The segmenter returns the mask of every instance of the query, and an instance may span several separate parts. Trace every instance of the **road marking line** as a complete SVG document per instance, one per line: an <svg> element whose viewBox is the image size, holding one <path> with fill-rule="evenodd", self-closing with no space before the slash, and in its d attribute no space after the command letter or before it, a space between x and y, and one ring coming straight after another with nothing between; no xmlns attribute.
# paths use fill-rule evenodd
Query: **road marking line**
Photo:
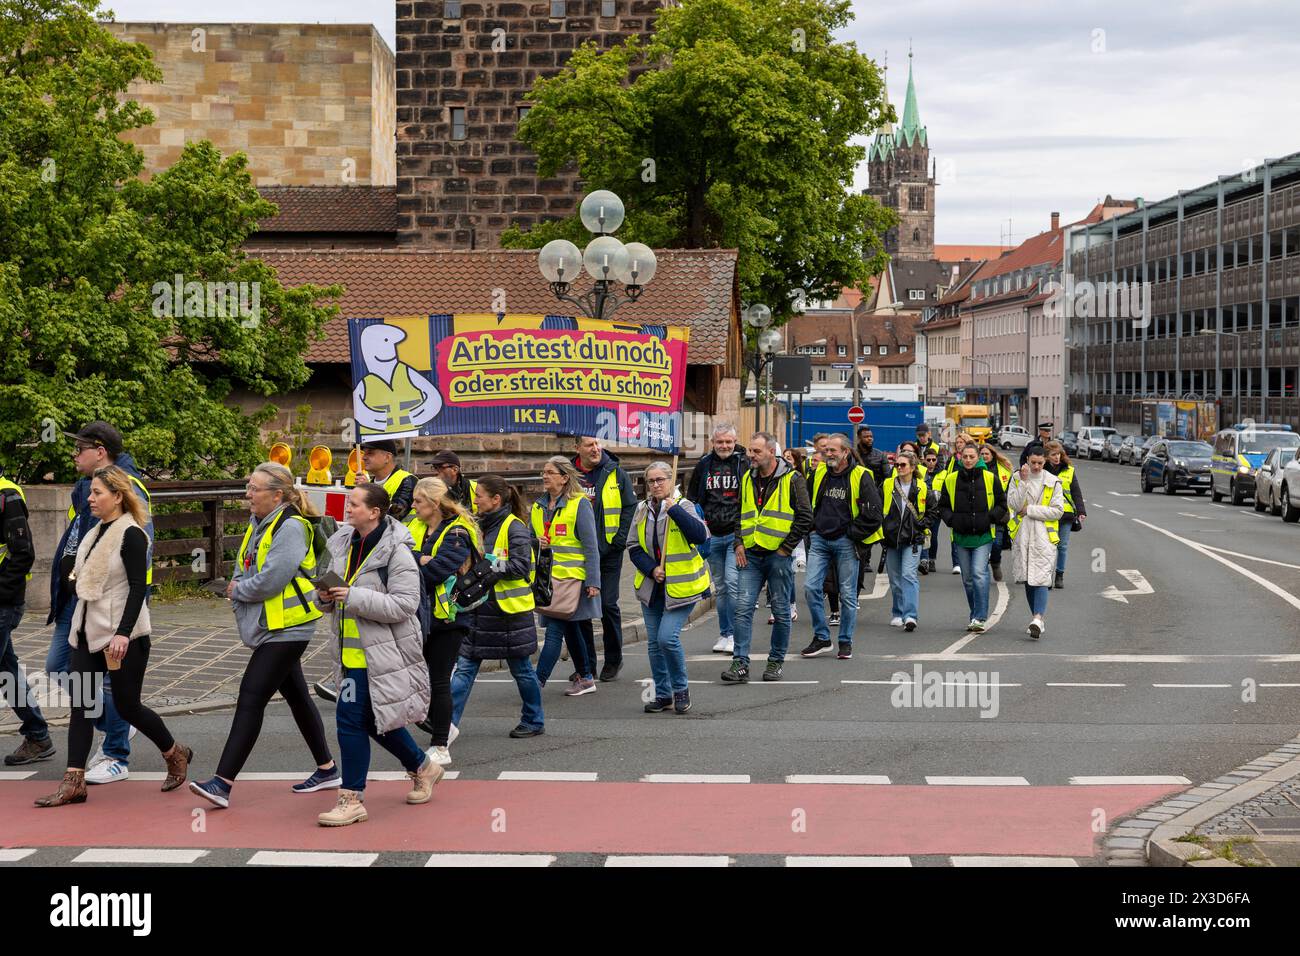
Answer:
<svg viewBox="0 0 1300 956"><path fill-rule="evenodd" d="M784 777L786 783L797 784L810 784L887 785L891 784L890 777L881 775L823 774L795 774Z"/></svg>
<svg viewBox="0 0 1300 956"><path fill-rule="evenodd" d="M1022 777L966 776L926 776L925 780L928 785L945 786L1028 786L1028 780Z"/></svg>
<svg viewBox="0 0 1300 956"><path fill-rule="evenodd" d="M1203 545L1203 547L1215 552L1261 563L1284 567L1291 569L1300 570L1300 565L1292 564L1259 557L1253 555L1245 554L1213 546Z"/></svg>
<svg viewBox="0 0 1300 956"><path fill-rule="evenodd" d="M131 864L191 864L207 854L208 850L131 848L90 848L85 850L70 862L74 863Z"/></svg>
<svg viewBox="0 0 1300 956"><path fill-rule="evenodd" d="M639 780L644 783L694 783L717 784L750 784L750 774L684 774L662 773L643 775Z"/></svg>
<svg viewBox="0 0 1300 956"><path fill-rule="evenodd" d="M8 848L6 849L0 849L0 863L8 863L17 862L37 852L37 848Z"/></svg>
<svg viewBox="0 0 1300 956"><path fill-rule="evenodd" d="M1129 776L1119 775L1117 776L1074 776L1069 779L1070 785L1185 785L1190 786L1191 781L1183 776L1147 776L1135 775Z"/></svg>
<svg viewBox="0 0 1300 956"><path fill-rule="evenodd" d="M727 856L645 855L643 856L607 856L605 863L605 867L729 867L733 860Z"/></svg>
<svg viewBox="0 0 1300 956"><path fill-rule="evenodd" d="M1124 516L1124 513L1112 508L1113 509L1110 509L1114 514L1120 516Z"/></svg>
<svg viewBox="0 0 1300 956"><path fill-rule="evenodd" d="M1227 510L1231 510L1227 506L1212 502L1209 504L1213 507Z"/></svg>
<svg viewBox="0 0 1300 956"><path fill-rule="evenodd" d="M0 771L0 781L20 781L35 776L36 771Z"/></svg>
<svg viewBox="0 0 1300 956"><path fill-rule="evenodd" d="M1005 611L1009 602L1009 591L1004 582L993 582L997 585L998 597L996 606L993 613L985 624L985 630L981 632L971 632L944 650L939 655L940 659L955 657L959 651L977 638L982 633L986 633L999 622Z"/></svg>
<svg viewBox="0 0 1300 956"><path fill-rule="evenodd" d="M1257 663L1278 664L1300 663L1300 654L1172 655L1107 654L1085 655L1027 652L985 652L963 655L957 659L966 662L990 661L1023 657L1050 658L1070 663L1120 663L1124 664L1161 663L1185 664L1220 663L1226 660L1239 659L1252 661ZM901 662L950 661L954 659L939 653L920 653L907 655L880 655L874 658L882 661Z"/></svg>
<svg viewBox="0 0 1300 956"><path fill-rule="evenodd" d="M1135 522L1159 533L1163 534L1226 566L1270 591L1300 610L1300 599L1294 595L1251 571L1213 552L1210 548L1139 519L1135 518Z"/></svg>
<svg viewBox="0 0 1300 956"><path fill-rule="evenodd" d="M1121 683L1083 683L1061 682L1047 682L1045 686L1052 687L1068 687L1091 688L1122 688L1128 685Z"/></svg>
<svg viewBox="0 0 1300 956"><path fill-rule="evenodd" d="M940 686L981 686L1020 687L1024 685L1017 683L1003 683L983 681L942 681ZM892 685L901 686L916 684L911 680L900 681L888 680L841 680L841 684L860 685Z"/></svg>
<svg viewBox="0 0 1300 956"><path fill-rule="evenodd" d="M1300 688L1300 683L1263 683L1258 685L1259 687L1270 688Z"/></svg>
<svg viewBox="0 0 1300 956"><path fill-rule="evenodd" d="M879 573L875 575L872 592L864 596L861 600L876 600L884 597L889 591L889 583L887 574Z"/></svg>
<svg viewBox="0 0 1300 956"><path fill-rule="evenodd" d="M1230 684L1192 684L1170 683L1154 683L1150 686L1154 688L1184 688L1195 689L1200 688L1204 689L1227 688L1234 686Z"/></svg>
<svg viewBox="0 0 1300 956"><path fill-rule="evenodd" d="M559 781L592 782L598 780L598 772L558 772L536 771L501 771L497 777L498 781Z"/></svg>
<svg viewBox="0 0 1300 956"><path fill-rule="evenodd" d="M986 856L951 856L950 863L954 867L1078 867L1078 861L1072 858L1042 857Z"/></svg>
<svg viewBox="0 0 1300 956"><path fill-rule="evenodd" d="M484 867L550 867L557 858L552 855L528 854L491 854L454 853L450 854L432 854L423 866L427 867L469 867L473 868Z"/></svg>
<svg viewBox="0 0 1300 956"><path fill-rule="evenodd" d="M378 858L378 853L282 851L259 850L248 861L248 865L301 866L370 867Z"/></svg>
<svg viewBox="0 0 1300 956"><path fill-rule="evenodd" d="M785 867L912 867L911 858L905 856L786 856Z"/></svg>

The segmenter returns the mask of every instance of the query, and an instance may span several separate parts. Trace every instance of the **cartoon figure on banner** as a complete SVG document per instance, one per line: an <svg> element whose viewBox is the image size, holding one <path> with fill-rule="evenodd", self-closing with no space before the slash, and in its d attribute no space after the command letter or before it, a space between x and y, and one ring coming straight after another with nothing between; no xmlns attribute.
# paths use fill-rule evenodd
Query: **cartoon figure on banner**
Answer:
<svg viewBox="0 0 1300 956"><path fill-rule="evenodd" d="M360 348L364 359L366 372L354 390L354 405L362 435L383 434L393 437L416 434L421 426L435 418L442 409L442 399L437 389L424 374L399 359L397 347L408 335L405 331L393 325L378 324L368 326L361 331Z"/></svg>

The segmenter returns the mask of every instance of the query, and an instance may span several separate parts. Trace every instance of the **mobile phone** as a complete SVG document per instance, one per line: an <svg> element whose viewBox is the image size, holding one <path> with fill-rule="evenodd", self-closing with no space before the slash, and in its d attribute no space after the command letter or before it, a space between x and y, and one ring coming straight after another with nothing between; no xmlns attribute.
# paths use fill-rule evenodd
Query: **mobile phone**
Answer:
<svg viewBox="0 0 1300 956"><path fill-rule="evenodd" d="M319 590L327 590L338 587L346 587L346 582L337 573L332 570L327 570L324 575L312 581L313 585Z"/></svg>

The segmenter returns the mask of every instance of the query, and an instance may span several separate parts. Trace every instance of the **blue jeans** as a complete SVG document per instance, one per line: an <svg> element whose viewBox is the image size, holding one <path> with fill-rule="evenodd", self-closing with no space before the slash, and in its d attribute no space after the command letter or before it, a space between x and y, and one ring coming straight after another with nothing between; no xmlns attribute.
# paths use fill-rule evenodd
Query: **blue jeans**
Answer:
<svg viewBox="0 0 1300 956"><path fill-rule="evenodd" d="M1063 573L1066 569L1067 555L1070 535L1074 516L1073 513L1066 513L1058 523L1059 540L1056 563L1056 573Z"/></svg>
<svg viewBox="0 0 1300 956"><path fill-rule="evenodd" d="M891 609L891 618L918 619L919 589L918 568L921 555L919 548L915 552L911 547L899 548L890 547L885 549L886 568L890 583L892 600Z"/></svg>
<svg viewBox="0 0 1300 956"><path fill-rule="evenodd" d="M514 678L523 704L520 722L531 729L540 729L544 727L541 687L529 657L506 659L510 672ZM451 681L452 709L451 723L458 726L481 665L481 661L459 656Z"/></svg>
<svg viewBox="0 0 1300 956"><path fill-rule="evenodd" d="M989 565L991 542L975 548L955 546L957 564L962 573L962 581L970 610L972 620L986 621L988 616L989 584L990 580Z"/></svg>
<svg viewBox="0 0 1300 956"><path fill-rule="evenodd" d="M1050 588L1043 586L1033 586L1026 583L1025 588L1027 600L1032 614L1036 616L1040 616L1046 613Z"/></svg>
<svg viewBox="0 0 1300 956"><path fill-rule="evenodd" d="M18 661L10 634L18 625L23 617L25 606L20 604L12 607L0 606L0 674L9 674L12 680L13 701L3 701L10 705L21 722L20 732L23 737L38 742L43 742L49 739L48 726L35 700L30 699L29 689Z"/></svg>
<svg viewBox="0 0 1300 956"><path fill-rule="evenodd" d="M374 740L400 761L406 771L415 772L424 764L425 754L405 727L381 734L377 732L368 686L368 673L366 669L343 668L336 711L337 736L340 750L342 781L343 788L356 791L365 789L370 760L370 739ZM354 691L351 695L345 693L349 680Z"/></svg>
<svg viewBox="0 0 1300 956"><path fill-rule="evenodd" d="M659 593L650 604L644 606L643 616L648 636L647 650L654 683L655 698L660 700L669 699L673 694L687 691L688 685L685 655L680 639L681 629L688 619L695 603L665 611L663 595Z"/></svg>
<svg viewBox="0 0 1300 956"><path fill-rule="evenodd" d="M536 670L537 679L543 687L549 679L554 667L560 656L561 644L567 645L575 670L584 678L595 679L594 660L588 660L588 649L581 627L581 622L565 621L553 618L546 618L545 639Z"/></svg>
<svg viewBox="0 0 1300 956"><path fill-rule="evenodd" d="M733 635L733 617L739 594L738 575L734 550L735 538L733 534L724 536L711 537L708 561L715 594L719 625L719 633L721 637L729 637Z"/></svg>
<svg viewBox="0 0 1300 956"><path fill-rule="evenodd" d="M129 734L131 726L119 715L115 706L109 680L103 682L102 711L94 722L94 727L105 734L102 749L107 757L127 764L130 756ZM77 601L73 596L56 618L50 650L47 656L46 669L52 681L67 689L67 676L71 667L71 647L68 641L71 630L71 624Z"/></svg>
<svg viewBox="0 0 1300 956"><path fill-rule="evenodd" d="M804 590L813 627L814 639L830 640L822 589L830 566L834 562L838 576L841 620L839 634L839 644L852 644L858 609L857 593L858 558L852 542L847 536L834 540L828 540L815 533L811 537L808 549L807 571Z"/></svg>
<svg viewBox="0 0 1300 956"><path fill-rule="evenodd" d="M1009 532L1006 526L996 526L993 530L994 537L991 546L990 564L995 565L1000 565L1002 555L1005 550L1010 550L1011 544L1009 536Z"/></svg>
<svg viewBox="0 0 1300 956"><path fill-rule="evenodd" d="M734 618L735 638L733 657L748 666L752 634L754 609L764 585L768 585L775 622L772 630L769 661L783 662L788 649L791 631L790 608L790 596L793 585L792 557L780 555L776 552L762 552L751 549L746 552L747 563L739 572L740 599Z"/></svg>

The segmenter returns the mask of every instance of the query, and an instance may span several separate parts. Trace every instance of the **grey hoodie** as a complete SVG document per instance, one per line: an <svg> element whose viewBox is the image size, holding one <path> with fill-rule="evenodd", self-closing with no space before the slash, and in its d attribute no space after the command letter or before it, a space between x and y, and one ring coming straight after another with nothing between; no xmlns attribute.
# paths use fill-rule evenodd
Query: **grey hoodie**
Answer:
<svg viewBox="0 0 1300 956"><path fill-rule="evenodd" d="M241 640L251 648L270 643L311 640L316 628L316 620L275 632L268 630L263 602L280 593L290 584L307 555L309 544L301 522L286 518L277 529L261 571L256 570L256 553L258 545L267 530L287 505L283 505L263 519L250 518L253 529L246 551L249 568L237 565L233 578L235 585L231 599ZM315 603L315 588L305 589L305 598Z"/></svg>
<svg viewBox="0 0 1300 956"><path fill-rule="evenodd" d="M807 485L802 475L794 472L790 482L790 499L794 516L790 532L784 540L781 546L787 553L792 555L794 551L813 528L813 515ZM756 497L758 488L765 482L774 482L793 470L783 457L778 455L776 459L776 467L772 475L766 479L760 477L756 468L751 466L748 474L755 484ZM736 543L742 542L741 520L738 512L734 530ZM757 553L773 553L757 546L747 549ZM742 475L742 501L743 497L744 480Z"/></svg>

